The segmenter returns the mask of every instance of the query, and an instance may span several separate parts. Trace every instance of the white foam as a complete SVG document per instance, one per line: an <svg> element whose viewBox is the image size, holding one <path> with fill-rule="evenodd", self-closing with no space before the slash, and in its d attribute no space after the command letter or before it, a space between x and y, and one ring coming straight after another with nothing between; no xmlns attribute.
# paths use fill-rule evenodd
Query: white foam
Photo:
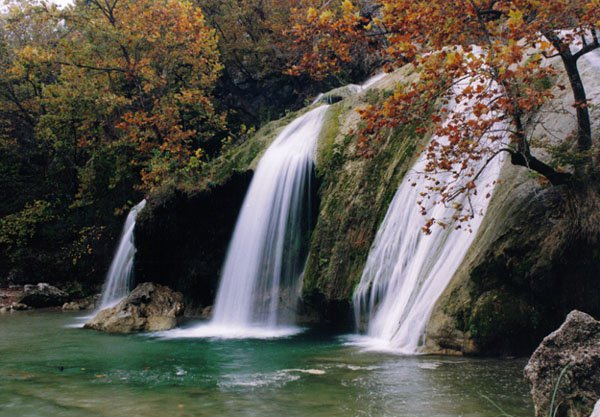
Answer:
<svg viewBox="0 0 600 417"><path fill-rule="evenodd" d="M380 338L362 335L355 335L351 336L348 336L346 344L350 346L355 346L366 352L375 352L388 353L398 355L412 355L419 354L411 349L404 349L393 345L392 341L384 338Z"/></svg>
<svg viewBox="0 0 600 417"><path fill-rule="evenodd" d="M245 326L238 326L220 325L210 323L187 329L177 329L155 333L152 335L167 339L190 338L230 339L268 339L289 337L301 333L304 329L292 326L273 327Z"/></svg>
<svg viewBox="0 0 600 417"><path fill-rule="evenodd" d="M326 371L318 369L285 369L280 372L295 373L301 373L313 375L323 375L327 372Z"/></svg>

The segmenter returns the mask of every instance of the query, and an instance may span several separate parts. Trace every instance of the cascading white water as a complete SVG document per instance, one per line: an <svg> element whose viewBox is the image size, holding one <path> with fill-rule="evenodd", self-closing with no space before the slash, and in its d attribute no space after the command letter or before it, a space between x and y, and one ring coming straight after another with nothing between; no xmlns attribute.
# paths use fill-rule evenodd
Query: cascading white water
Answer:
<svg viewBox="0 0 600 417"><path fill-rule="evenodd" d="M311 187L310 180L313 173L317 141L327 107L322 106L293 121L275 140L262 158L257 168L239 216L228 253L216 301L213 322L217 324L244 327L260 326L273 328L280 324L289 324L289 319L282 316L282 307L293 312L300 288L298 279L304 264L303 249L307 226L310 221ZM279 305L282 300L287 302L286 306Z"/></svg>
<svg viewBox="0 0 600 417"><path fill-rule="evenodd" d="M134 258L136 251L134 240L134 231L137 215L146 206L146 200L144 199L130 210L125 222L116 252L111 263L103 289L99 310L111 307L117 303L129 293L130 289Z"/></svg>
<svg viewBox="0 0 600 417"><path fill-rule="evenodd" d="M169 332L171 337L270 337L286 335L298 330L292 327L296 305L301 289L301 280L307 249L311 218L311 179L314 167L317 142L328 106L321 106L296 119L284 129L268 148L258 165L242 206L228 251L218 291L212 320L209 324L190 329Z"/></svg>
<svg viewBox="0 0 600 417"><path fill-rule="evenodd" d="M501 158L494 158L477 181L481 191L472 197L475 217L470 221L471 233L456 229L451 225L445 228L433 227L431 235L425 235L422 230L425 220L417 206L417 201L423 199L421 193L426 192L427 182L418 174L424 172L427 157L422 154L411 171L402 182L379 229L371 249L359 284L353 296L357 323L361 327L361 321L366 320L368 338L360 339L359 344L376 350L390 350L411 355L419 352L424 343L426 326L434 306L461 263L475 237L489 203L484 187L492 187L499 175L501 167ZM429 208L428 215L436 219L449 219L454 213L454 209L439 204ZM448 110L452 112L465 112L469 102L460 102ZM472 81L468 79L457 83L455 92L462 91ZM442 182L453 180L449 175L436 177ZM441 144L448 144L448 138L434 137ZM494 130L500 130L503 126L494 126Z"/></svg>

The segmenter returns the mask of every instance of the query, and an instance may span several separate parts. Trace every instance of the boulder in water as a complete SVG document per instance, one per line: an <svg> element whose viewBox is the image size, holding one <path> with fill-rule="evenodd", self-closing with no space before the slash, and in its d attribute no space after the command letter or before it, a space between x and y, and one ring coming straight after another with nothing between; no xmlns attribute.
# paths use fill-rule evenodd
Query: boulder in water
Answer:
<svg viewBox="0 0 600 417"><path fill-rule="evenodd" d="M586 314L575 310L570 313L560 328L545 338L532 356L525 369L525 376L529 380L537 417L553 415L564 417L576 417L589 416L595 404L600 398L600 322ZM554 414L557 408L558 412Z"/></svg>
<svg viewBox="0 0 600 417"><path fill-rule="evenodd" d="M67 293L53 286L46 283L39 283L36 285L25 285L23 295L19 300L18 303L24 304L31 307L38 308L61 306L66 302L69 297Z"/></svg>
<svg viewBox="0 0 600 417"><path fill-rule="evenodd" d="M152 283L141 283L129 295L115 306L102 310L91 320L85 324L84 328L93 329L110 333L129 333L143 331L159 331L171 329L176 326L183 315L184 310L183 295L165 286Z"/></svg>

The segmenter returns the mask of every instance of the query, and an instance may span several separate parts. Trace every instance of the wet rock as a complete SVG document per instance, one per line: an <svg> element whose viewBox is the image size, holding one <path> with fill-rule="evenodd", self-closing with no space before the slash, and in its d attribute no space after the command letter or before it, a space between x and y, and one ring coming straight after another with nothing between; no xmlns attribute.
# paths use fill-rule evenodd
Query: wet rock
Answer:
<svg viewBox="0 0 600 417"><path fill-rule="evenodd" d="M60 306L68 300L68 294L65 292L57 288L46 283L39 283L36 285L25 285L23 295L18 302L35 308L39 308Z"/></svg>
<svg viewBox="0 0 600 417"><path fill-rule="evenodd" d="M3 314L8 312L10 310L6 307L0 307L0 314Z"/></svg>
<svg viewBox="0 0 600 417"><path fill-rule="evenodd" d="M318 103L329 104L334 104L347 98L355 95L361 91L358 85L351 84L349 85L337 88L319 96L315 101Z"/></svg>
<svg viewBox="0 0 600 417"><path fill-rule="evenodd" d="M93 329L110 333L127 333L143 331L156 331L167 330L175 327L183 316L184 306L182 294L162 285L151 283L141 283L128 296L114 307L102 310L91 320L85 324L84 328Z"/></svg>
<svg viewBox="0 0 600 417"><path fill-rule="evenodd" d="M98 306L100 298L100 294L98 294L93 296L82 299L69 302L63 304L62 309L64 311L73 311L88 310L92 310Z"/></svg>
<svg viewBox="0 0 600 417"><path fill-rule="evenodd" d="M80 301L71 301L73 302L68 302L63 304L62 309L64 311L77 311L84 310L88 308L86 304L84 304Z"/></svg>
<svg viewBox="0 0 600 417"><path fill-rule="evenodd" d="M204 308L203 308L201 312L200 317L203 319L209 319L212 317L213 311L213 306L208 306Z"/></svg>
<svg viewBox="0 0 600 417"><path fill-rule="evenodd" d="M23 303L13 303L12 305L11 303L10 309L14 311L23 311L29 309L29 306Z"/></svg>
<svg viewBox="0 0 600 417"><path fill-rule="evenodd" d="M589 416L595 404L600 398L600 322L586 314L576 310L569 313L566 320L560 328L545 338L532 356L525 369L525 376L529 380L537 417L552 415L560 417L576 417ZM553 403L552 398L556 390L556 396Z"/></svg>

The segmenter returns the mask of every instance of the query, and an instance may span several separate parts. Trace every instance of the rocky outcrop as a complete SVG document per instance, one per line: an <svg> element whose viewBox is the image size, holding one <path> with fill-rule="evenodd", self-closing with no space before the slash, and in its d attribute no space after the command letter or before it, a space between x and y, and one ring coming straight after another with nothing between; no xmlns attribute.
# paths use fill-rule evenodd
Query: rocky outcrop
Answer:
<svg viewBox="0 0 600 417"><path fill-rule="evenodd" d="M596 182L567 187L551 187L545 180L521 167L514 166L507 161L478 234L462 264L436 305L427 330L427 349L429 353L443 352L448 349L470 354L530 355L546 335L560 326L568 312L577 309L600 318L600 253L597 248L600 241L600 188ZM527 134L532 143L548 141L552 137L567 137L576 131L575 118L566 112L555 112L559 108L568 108L573 99L569 91L555 88L553 100L549 101L532 120L538 121L527 126ZM565 73L556 80L558 85L568 83ZM596 84L598 79L589 72L586 80ZM597 108L594 119L600 120Z"/></svg>
<svg viewBox="0 0 600 417"><path fill-rule="evenodd" d="M532 387L531 391L535 405L536 417L545 417L551 415L561 417L586 417L590 415L595 404L600 398L600 322L588 315L579 311L573 311L568 315L566 320L560 328L546 337L534 353L525 369L525 375Z"/></svg>
<svg viewBox="0 0 600 417"><path fill-rule="evenodd" d="M18 302L34 308L39 308L60 306L67 301L69 297L67 293L53 286L46 283L39 283L36 285L25 285L23 295Z"/></svg>
<svg viewBox="0 0 600 417"><path fill-rule="evenodd" d="M183 295L165 286L152 283L141 283L128 296L114 307L102 310L90 321L85 324L84 328L93 329L110 333L127 333L145 331L158 331L171 329L176 326L183 315L184 310Z"/></svg>
<svg viewBox="0 0 600 417"><path fill-rule="evenodd" d="M427 330L429 353L441 352L445 349L454 349L463 353L488 354L529 355L546 335L561 324L568 313L575 309L586 311L595 316L600 316L600 279L600 258L597 252L597 243L600 239L600 194L594 189L569 190L559 187L543 188L526 178L527 172L508 165L507 171L515 172L513 176L504 176L493 198L478 236L453 280L437 303Z"/></svg>

